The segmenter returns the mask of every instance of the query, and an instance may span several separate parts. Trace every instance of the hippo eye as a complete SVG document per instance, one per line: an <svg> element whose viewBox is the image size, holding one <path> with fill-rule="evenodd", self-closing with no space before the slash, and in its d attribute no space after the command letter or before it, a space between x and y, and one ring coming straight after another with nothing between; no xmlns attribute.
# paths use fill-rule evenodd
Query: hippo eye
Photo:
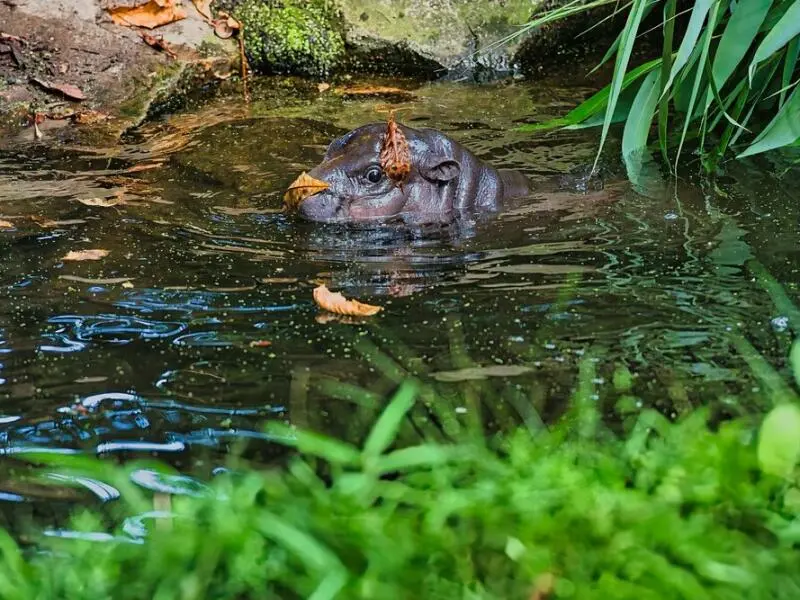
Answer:
<svg viewBox="0 0 800 600"><path fill-rule="evenodd" d="M383 173L379 167L373 166L367 170L365 175L367 180L372 183L378 183L382 179Z"/></svg>

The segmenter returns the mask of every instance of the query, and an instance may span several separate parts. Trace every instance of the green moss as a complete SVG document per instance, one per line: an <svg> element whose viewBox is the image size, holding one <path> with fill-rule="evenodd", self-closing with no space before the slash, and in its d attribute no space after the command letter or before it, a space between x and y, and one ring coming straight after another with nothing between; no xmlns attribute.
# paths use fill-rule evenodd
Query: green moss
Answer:
<svg viewBox="0 0 800 600"><path fill-rule="evenodd" d="M290 73L324 77L336 63L343 53L344 43L340 30L338 13L332 0L284 0L280 2L272 0L244 0L236 7L235 16L244 24L245 45L248 59L255 70L265 73Z"/></svg>

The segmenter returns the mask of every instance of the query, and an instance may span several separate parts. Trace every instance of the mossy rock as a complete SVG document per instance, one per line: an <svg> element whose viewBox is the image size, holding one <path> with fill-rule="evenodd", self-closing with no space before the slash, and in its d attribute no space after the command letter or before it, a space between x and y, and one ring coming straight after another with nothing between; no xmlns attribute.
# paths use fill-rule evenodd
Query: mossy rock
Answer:
<svg viewBox="0 0 800 600"><path fill-rule="evenodd" d="M320 77L326 76L344 53L344 45L338 12L333 0L242 0L235 5L234 15L243 23L246 53L252 68L261 73L278 74L299 74Z"/></svg>

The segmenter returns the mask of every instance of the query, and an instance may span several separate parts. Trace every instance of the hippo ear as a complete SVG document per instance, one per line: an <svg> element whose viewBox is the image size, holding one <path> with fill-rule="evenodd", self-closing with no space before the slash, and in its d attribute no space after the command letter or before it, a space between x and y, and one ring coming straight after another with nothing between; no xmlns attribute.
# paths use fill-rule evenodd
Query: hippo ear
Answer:
<svg viewBox="0 0 800 600"><path fill-rule="evenodd" d="M419 169L422 176L427 180L445 183L454 179L459 176L461 168L459 162L453 159L435 159L431 163Z"/></svg>

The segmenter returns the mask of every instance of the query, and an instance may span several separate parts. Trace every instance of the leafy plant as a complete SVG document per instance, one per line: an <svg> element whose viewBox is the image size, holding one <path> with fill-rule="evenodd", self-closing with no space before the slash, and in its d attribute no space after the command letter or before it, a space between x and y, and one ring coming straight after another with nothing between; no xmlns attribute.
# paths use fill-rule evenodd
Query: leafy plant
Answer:
<svg viewBox="0 0 800 600"><path fill-rule="evenodd" d="M686 11L678 11L679 0L630 0L619 10L627 13L626 23L600 64L614 59L612 82L563 117L543 123L521 126L525 132L562 126L573 127L602 126L600 150L604 147L610 126L623 121L622 156L631 179L635 184L655 138L664 160L676 170L688 139L696 137L705 170L712 173L735 146L738 158L797 144L800 139L800 97L798 59L800 48L800 0L694 0ZM644 34L643 23L650 13L662 15L663 46L660 57L633 68L631 58L637 40ZM614 0L573 0L535 18L516 35L581 12L618 3ZM687 16L682 37L676 40L676 20Z"/></svg>

